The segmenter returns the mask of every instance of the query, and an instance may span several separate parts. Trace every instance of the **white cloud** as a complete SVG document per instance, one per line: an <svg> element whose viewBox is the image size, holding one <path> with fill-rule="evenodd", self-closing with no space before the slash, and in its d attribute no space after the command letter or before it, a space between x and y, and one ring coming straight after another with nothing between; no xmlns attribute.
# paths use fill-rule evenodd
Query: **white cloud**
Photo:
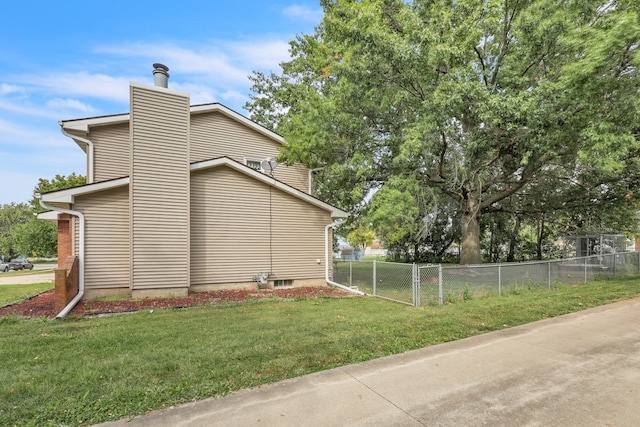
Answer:
<svg viewBox="0 0 640 427"><path fill-rule="evenodd" d="M69 146L68 140L60 133L58 124L54 121L44 130L34 127L27 127L4 119L0 119L0 146L12 151L24 153L26 159L42 149L57 148L65 148ZM2 159L4 164L6 159Z"/></svg>
<svg viewBox="0 0 640 427"><path fill-rule="evenodd" d="M236 42L229 45L233 49L233 53L241 63L245 64L252 71L257 68L261 68L275 71L281 62L286 61L290 59L289 48L289 42L281 40L272 40L255 43L251 42Z"/></svg>
<svg viewBox="0 0 640 427"><path fill-rule="evenodd" d="M59 116L55 112L44 109L40 106L28 105L19 104L15 102L9 102L0 100L0 110L2 110L20 115L31 117L35 117L44 118L51 120L58 120Z"/></svg>
<svg viewBox="0 0 640 427"><path fill-rule="evenodd" d="M116 45L102 45L95 50L99 53L128 58L148 58L150 62L160 62L170 67L169 74L184 76L189 75L197 75L201 78L218 86L239 85L244 85L248 83L247 77L253 70L262 68L275 69L279 63L289 58L288 41L273 39L271 40L259 40L231 41L219 40L187 48L173 44L155 44L139 43Z"/></svg>
<svg viewBox="0 0 640 427"><path fill-rule="evenodd" d="M298 19L308 22L316 23L320 23L323 17L323 10L320 8L312 8L308 6L302 6L294 4L285 8L282 13L289 18Z"/></svg>
<svg viewBox="0 0 640 427"><path fill-rule="evenodd" d="M21 87L19 86L3 83L1 84L0 85L0 95L5 95L17 93L23 93L26 91Z"/></svg>
<svg viewBox="0 0 640 427"><path fill-rule="evenodd" d="M46 105L50 108L58 110L68 110L77 111L81 112L85 114L92 114L96 112L96 109L78 100L74 99L69 99L55 98L48 101Z"/></svg>
<svg viewBox="0 0 640 427"><path fill-rule="evenodd" d="M103 74L92 74L85 72L69 73L51 74L44 76L26 76L26 80L32 85L38 87L42 90L55 95L92 97L119 102L128 103L129 99L129 79L120 77L114 77Z"/></svg>
<svg viewBox="0 0 640 427"><path fill-rule="evenodd" d="M242 108L249 99L248 95L239 92L234 90L228 90L220 94L221 103L231 108L244 115L248 113Z"/></svg>
<svg viewBox="0 0 640 427"><path fill-rule="evenodd" d="M109 54L122 57L149 58L150 62L160 62L170 67L169 74L176 73L183 75L203 74L212 76L223 82L243 83L246 79L246 71L234 65L230 56L216 46L204 46L197 50L191 50L171 44L157 44L135 43L119 45L101 46L96 49L98 53ZM148 71L151 73L151 66Z"/></svg>

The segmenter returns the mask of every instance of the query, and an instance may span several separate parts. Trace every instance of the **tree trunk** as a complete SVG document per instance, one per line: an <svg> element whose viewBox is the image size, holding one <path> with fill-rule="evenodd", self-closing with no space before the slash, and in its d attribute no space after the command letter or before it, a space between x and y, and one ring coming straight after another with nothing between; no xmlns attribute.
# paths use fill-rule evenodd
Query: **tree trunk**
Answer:
<svg viewBox="0 0 640 427"><path fill-rule="evenodd" d="M537 250L537 258L538 260L542 260L542 244L544 240L545 235L544 234L544 213L540 219L539 218L538 224L536 248Z"/></svg>
<svg viewBox="0 0 640 427"><path fill-rule="evenodd" d="M521 217L517 214L514 219L514 224L512 232L509 241L509 251L507 257L507 262L515 262L515 251L517 244L518 239L521 226Z"/></svg>
<svg viewBox="0 0 640 427"><path fill-rule="evenodd" d="M460 264L464 265L471 264L478 264L482 263L482 259L480 249L480 221L479 202L473 196L469 194L466 200L466 207L463 212L462 219L461 230L462 234L461 239L461 249Z"/></svg>

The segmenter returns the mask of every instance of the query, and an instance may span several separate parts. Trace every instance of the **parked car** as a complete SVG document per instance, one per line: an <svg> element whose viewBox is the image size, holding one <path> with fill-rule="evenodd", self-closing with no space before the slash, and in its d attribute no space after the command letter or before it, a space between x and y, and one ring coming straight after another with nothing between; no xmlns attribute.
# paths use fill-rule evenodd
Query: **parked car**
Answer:
<svg viewBox="0 0 640 427"><path fill-rule="evenodd" d="M9 270L22 270L26 269L33 270L33 266L34 267L32 263L28 261L26 257L18 257L11 260L8 265Z"/></svg>
<svg viewBox="0 0 640 427"><path fill-rule="evenodd" d="M7 262L1 261L0 262L0 272L7 272L9 269L9 264Z"/></svg>

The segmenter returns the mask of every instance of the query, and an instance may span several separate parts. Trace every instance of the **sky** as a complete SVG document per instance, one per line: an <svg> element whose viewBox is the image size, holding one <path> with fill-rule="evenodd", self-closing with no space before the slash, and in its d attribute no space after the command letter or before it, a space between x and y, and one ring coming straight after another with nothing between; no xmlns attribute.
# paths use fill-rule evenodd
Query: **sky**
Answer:
<svg viewBox="0 0 640 427"><path fill-rule="evenodd" d="M104 0L22 0L3 2L0 18L0 204L29 202L39 178L52 179L57 175L86 174L86 158L84 152L70 139L61 134L58 121L129 112L129 85L131 81L153 84L152 64L158 62L169 66L169 88L190 94L192 104L218 102L244 115L249 115L242 107L249 99L251 84L248 77L253 71L280 72L279 63L289 60L289 42L300 34L311 34L323 17L318 0L178 0L172 1Z"/></svg>

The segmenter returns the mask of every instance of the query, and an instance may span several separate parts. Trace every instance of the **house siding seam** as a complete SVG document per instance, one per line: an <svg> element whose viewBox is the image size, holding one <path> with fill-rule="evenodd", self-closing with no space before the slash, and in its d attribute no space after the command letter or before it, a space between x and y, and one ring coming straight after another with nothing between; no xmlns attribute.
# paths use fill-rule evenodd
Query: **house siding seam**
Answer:
<svg viewBox="0 0 640 427"><path fill-rule="evenodd" d="M131 85L131 121L130 126L131 148L130 198L131 208L131 286L134 290L173 288L185 288L189 287L189 200L190 196L189 149L189 97L156 88Z"/></svg>
<svg viewBox="0 0 640 427"><path fill-rule="evenodd" d="M252 276L260 272L271 272L270 280L279 279L305 280L310 279L322 279L324 275L324 226L331 222L330 213L225 166L192 172L191 199L191 286L233 283L251 283Z"/></svg>
<svg viewBox="0 0 640 427"><path fill-rule="evenodd" d="M279 153L280 143L273 140L219 112L208 112L210 113L192 114L191 119L191 153L190 162L195 162L207 160L224 156L244 164L244 157L257 158L277 157ZM282 164L274 170L274 176L279 180L301 191L308 192L308 169L300 164L289 166Z"/></svg>

